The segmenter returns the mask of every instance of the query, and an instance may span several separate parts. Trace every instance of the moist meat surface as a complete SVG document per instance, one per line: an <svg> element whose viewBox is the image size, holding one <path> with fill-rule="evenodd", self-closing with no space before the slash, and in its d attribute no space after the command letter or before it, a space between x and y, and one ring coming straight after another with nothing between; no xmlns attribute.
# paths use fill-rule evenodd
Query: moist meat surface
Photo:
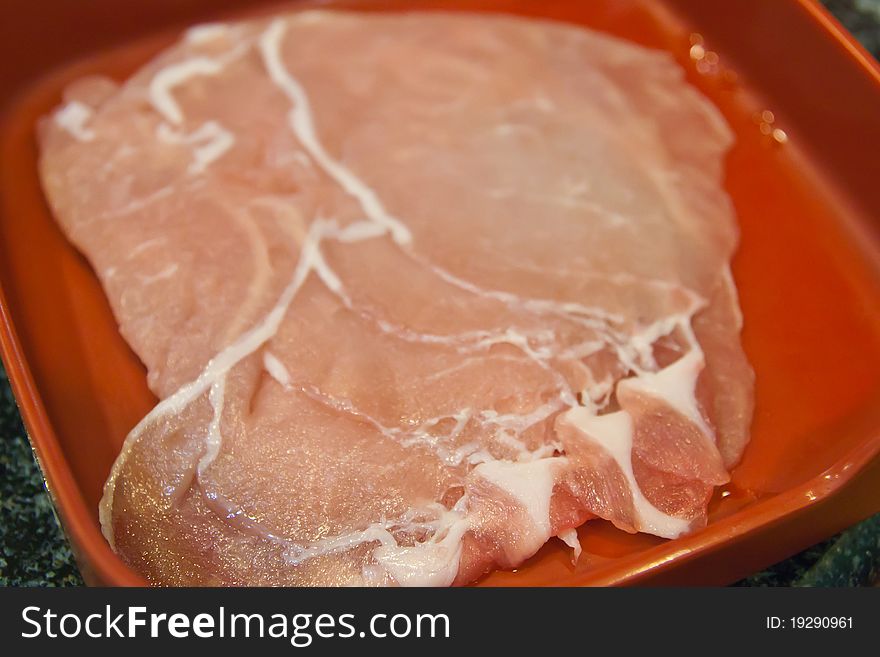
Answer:
<svg viewBox="0 0 880 657"><path fill-rule="evenodd" d="M621 528L672 538L705 524L707 500L745 448L751 414L752 374L738 342L741 320L728 264L738 237L731 205L721 186L723 157L732 137L717 111L685 82L672 57L576 27L496 15L303 12L266 20L195 28L121 86L104 78L84 78L67 89L64 103L41 126L41 176L58 222L100 276L123 334L145 365L159 404L129 435L106 485L100 516L106 538L127 563L156 584L402 584L450 585L470 582L492 568L517 566L555 535L571 542L571 529L596 516Z"/></svg>

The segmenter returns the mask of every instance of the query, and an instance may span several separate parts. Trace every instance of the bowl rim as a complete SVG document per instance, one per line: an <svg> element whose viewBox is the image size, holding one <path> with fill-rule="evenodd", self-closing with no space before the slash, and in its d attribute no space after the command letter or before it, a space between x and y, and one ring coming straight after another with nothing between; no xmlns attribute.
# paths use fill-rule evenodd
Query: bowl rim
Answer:
<svg viewBox="0 0 880 657"><path fill-rule="evenodd" d="M48 493L86 581L106 585L144 587L148 581L132 570L110 547L94 520L94 513L88 507L67 461L25 356L23 346L13 322L11 309L0 276L0 354L36 460L43 476ZM738 512L714 522L702 530L620 559L582 574L575 574L565 581L566 586L637 584L721 547L732 536L745 536L781 522L787 516L805 511L838 495L880 456L880 427L868 438L823 472L804 483L751 504L745 518ZM859 68L863 74L880 88L880 64L840 23L818 0L790 0L807 14ZM30 91L26 86L6 109L11 115ZM84 58L93 53L82 53L76 58Z"/></svg>

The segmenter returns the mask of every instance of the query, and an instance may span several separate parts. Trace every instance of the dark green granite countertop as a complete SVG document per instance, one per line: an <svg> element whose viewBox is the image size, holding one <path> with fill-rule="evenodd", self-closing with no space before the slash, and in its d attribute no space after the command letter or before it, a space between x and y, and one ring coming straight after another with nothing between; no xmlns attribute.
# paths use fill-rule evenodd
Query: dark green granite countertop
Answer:
<svg viewBox="0 0 880 657"><path fill-rule="evenodd" d="M0 586L70 586L83 584L67 542L58 525L10 390L4 369L0 365ZM862 586L880 583L880 513L836 536L737 584L741 586ZM880 55L880 0L823 0L825 4L875 56Z"/></svg>

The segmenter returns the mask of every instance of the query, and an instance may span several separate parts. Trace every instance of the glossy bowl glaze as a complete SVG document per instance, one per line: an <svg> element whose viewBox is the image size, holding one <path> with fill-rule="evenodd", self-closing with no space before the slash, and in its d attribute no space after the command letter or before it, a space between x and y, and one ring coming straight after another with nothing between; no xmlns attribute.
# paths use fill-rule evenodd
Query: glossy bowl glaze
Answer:
<svg viewBox="0 0 880 657"><path fill-rule="evenodd" d="M59 102L63 85L84 74L98 72L122 79L169 43L184 26L195 22L316 4L371 9L447 8L520 13L574 22L671 52L687 70L689 79L721 109L738 137L727 161L726 187L736 206L743 238L733 266L745 318L744 345L757 374L757 405L750 444L730 483L714 495L708 528L674 541L624 533L603 522L590 522L580 533L585 553L575 568L562 544L553 540L516 572L496 572L481 582L488 585L725 584L785 557L880 509L880 169L880 68L819 5L807 0L739 0L735 2L609 0L528 2L524 0L373 1L269 4L211 0L79 0L43 0L0 7L0 42L7 51L0 60L0 87L6 91L0 128L0 349L48 486L87 582L131 586L145 583L113 554L98 530L97 505L104 481L126 433L156 402L146 387L144 369L120 336L100 286L86 262L60 234L43 199L36 173L35 122Z"/></svg>

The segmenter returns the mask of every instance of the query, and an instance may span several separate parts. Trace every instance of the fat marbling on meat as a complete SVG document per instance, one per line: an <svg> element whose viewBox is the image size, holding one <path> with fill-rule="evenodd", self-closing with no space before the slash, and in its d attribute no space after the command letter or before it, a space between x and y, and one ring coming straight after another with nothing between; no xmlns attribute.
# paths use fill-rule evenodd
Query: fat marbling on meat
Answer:
<svg viewBox="0 0 880 657"><path fill-rule="evenodd" d="M268 19L196 27L121 85L95 76L67 88L64 102L40 127L42 181L57 221L100 276L124 338L143 361L158 404L130 433L107 481L99 515L106 538L123 559L152 583L170 585L463 584L494 568L516 567L556 535L577 548L572 529L597 516L623 529L673 538L705 524L708 499L743 452L751 416L752 374L739 343L741 320L728 264L738 239L732 206L722 187L723 159L732 135L717 110L688 84L671 56L571 25L504 16L449 13L369 14L310 10Z"/></svg>

